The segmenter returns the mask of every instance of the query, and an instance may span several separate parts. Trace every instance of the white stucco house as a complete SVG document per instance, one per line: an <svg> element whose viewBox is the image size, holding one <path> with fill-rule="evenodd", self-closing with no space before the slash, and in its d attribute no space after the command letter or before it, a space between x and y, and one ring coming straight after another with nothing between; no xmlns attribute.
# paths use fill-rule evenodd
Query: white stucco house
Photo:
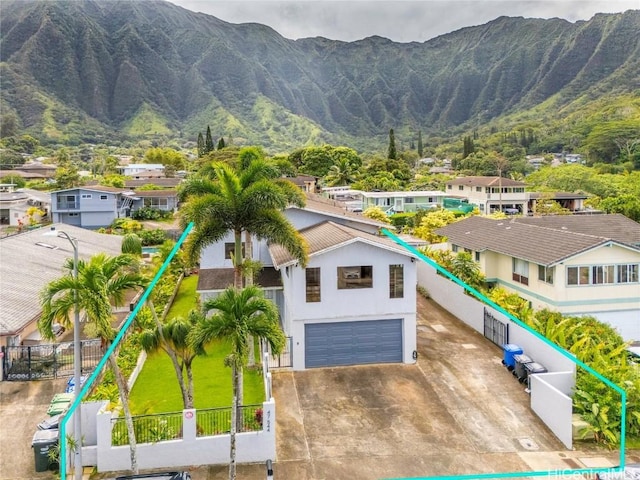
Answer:
<svg viewBox="0 0 640 480"><path fill-rule="evenodd" d="M456 196L467 198L469 203L478 207L481 214L489 214L500 210L510 213L527 213L528 196L525 191L526 183L506 178L487 176L466 176L447 181L445 186L445 190L448 196Z"/></svg>
<svg viewBox="0 0 640 480"><path fill-rule="evenodd" d="M487 280L514 292L530 302L534 309L546 308L568 315L590 315L615 327L626 341L640 341L640 224L622 215L568 215L533 217L517 217L507 220L495 220L477 216L464 219L436 230L436 234L447 237L447 246L453 251L468 251L474 256Z"/></svg>
<svg viewBox="0 0 640 480"><path fill-rule="evenodd" d="M316 367L376 363L413 363L416 346L416 265L414 255L377 232L385 225L346 211L330 202L310 195L304 208L290 207L284 213L309 244L309 263L304 269L280 245L268 245L263 241L254 240L253 258L262 262L263 268L256 281L279 308L282 328L287 336L291 337L293 368L299 370ZM233 270L230 257L233 247L233 238L230 232L228 238L204 249L201 256L198 290L203 299L214 296L233 283Z"/></svg>

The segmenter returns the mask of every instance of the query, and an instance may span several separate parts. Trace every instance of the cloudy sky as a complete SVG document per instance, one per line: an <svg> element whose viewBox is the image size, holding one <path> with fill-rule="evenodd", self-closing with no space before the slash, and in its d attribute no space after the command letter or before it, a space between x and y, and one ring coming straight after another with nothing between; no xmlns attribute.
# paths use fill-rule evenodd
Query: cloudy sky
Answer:
<svg viewBox="0 0 640 480"><path fill-rule="evenodd" d="M640 0L396 0L304 0L292 1L270 0L168 0L173 3L193 11L206 13L231 23L253 22L269 25L286 38L294 39L318 36L339 40L352 41L375 35L386 37L398 42L421 41L468 26L483 24L500 16L520 16L530 18L563 18L572 22L589 19L596 13L622 12L629 9L640 9Z"/></svg>

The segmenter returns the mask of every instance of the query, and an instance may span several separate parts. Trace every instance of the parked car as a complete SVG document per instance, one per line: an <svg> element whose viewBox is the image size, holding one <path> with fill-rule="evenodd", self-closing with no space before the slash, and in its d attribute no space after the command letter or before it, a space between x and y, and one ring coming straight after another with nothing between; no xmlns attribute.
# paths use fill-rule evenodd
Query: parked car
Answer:
<svg viewBox="0 0 640 480"><path fill-rule="evenodd" d="M185 471L180 472L165 472L142 474L133 475L119 476L112 480L134 480L138 479L155 480L191 480L191 477L189 473Z"/></svg>
<svg viewBox="0 0 640 480"><path fill-rule="evenodd" d="M623 472L602 472L596 474L596 480L640 480L640 463L626 465Z"/></svg>

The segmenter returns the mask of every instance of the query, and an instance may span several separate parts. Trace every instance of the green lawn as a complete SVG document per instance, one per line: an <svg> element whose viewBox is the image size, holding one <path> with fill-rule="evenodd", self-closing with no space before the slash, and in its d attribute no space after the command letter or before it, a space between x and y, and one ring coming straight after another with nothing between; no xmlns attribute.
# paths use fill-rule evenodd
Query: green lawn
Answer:
<svg viewBox="0 0 640 480"><path fill-rule="evenodd" d="M171 360L165 352L159 352L148 357L131 393L130 402L133 414L141 414L180 411L183 407L179 386ZM195 408L229 407L232 401L231 368L224 366L224 359L230 352L230 345L218 342L209 346L206 356L198 357L193 361L194 393ZM196 296L197 274L184 279L166 318L186 316L189 310L196 306ZM244 405L259 404L264 401L264 390L261 372L251 369L244 369Z"/></svg>

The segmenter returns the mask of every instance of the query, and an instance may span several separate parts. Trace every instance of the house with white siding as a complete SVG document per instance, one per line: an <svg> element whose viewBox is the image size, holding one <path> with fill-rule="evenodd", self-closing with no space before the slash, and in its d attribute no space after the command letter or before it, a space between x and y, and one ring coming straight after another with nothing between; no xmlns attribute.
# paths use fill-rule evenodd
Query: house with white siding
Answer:
<svg viewBox="0 0 640 480"><path fill-rule="evenodd" d="M263 268L255 280L279 308L282 328L287 336L291 337L293 368L299 370L314 367L388 362L413 363L416 346L416 267L414 255L377 232L386 225L347 211L327 200L309 195L305 207L289 207L284 213L309 244L309 263L304 269L280 246L253 239L253 259L262 262ZM233 268L230 255L234 249L232 232L226 238L202 250L197 291L203 299L212 297L233 284Z"/></svg>
<svg viewBox="0 0 640 480"><path fill-rule="evenodd" d="M464 219L436 230L437 234L447 237L446 244L451 251L470 251L488 281L516 293L537 309L545 308L569 315L590 315L615 327L626 340L640 340L640 224L618 214L604 215L566 215L535 217L517 217L507 220L496 220L477 216Z"/></svg>

